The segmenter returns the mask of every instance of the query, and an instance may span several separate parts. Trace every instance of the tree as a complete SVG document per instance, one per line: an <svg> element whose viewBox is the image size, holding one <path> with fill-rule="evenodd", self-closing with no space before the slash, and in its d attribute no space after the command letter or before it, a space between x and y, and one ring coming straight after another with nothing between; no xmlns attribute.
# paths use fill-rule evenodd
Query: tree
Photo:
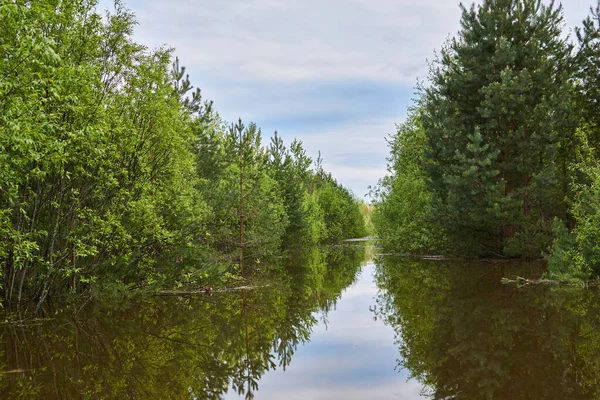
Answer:
<svg viewBox="0 0 600 400"><path fill-rule="evenodd" d="M117 0L114 11L103 16L96 10L96 1L80 0L65 2L43 0L32 2L0 2L0 109L0 289L4 299L27 307L27 300L36 299L36 311L52 293L125 293L132 289L147 290L184 281L199 286L212 273L224 274L235 256L242 268L244 258L258 259L279 250L290 219L294 220L294 229L307 232L315 242L323 237L322 214L314 195L305 189L313 183L309 160L299 142L294 142L277 167L269 164L267 148L262 147L260 130L254 123L246 127L240 122L229 129L191 81L171 49L160 48L150 52L132 39L135 17Z"/></svg>
<svg viewBox="0 0 600 400"><path fill-rule="evenodd" d="M583 22L583 27L577 29L579 48L575 59L576 107L579 126L575 134L574 156L568 162L571 178L570 208L568 218L555 221L555 239L548 256L550 277L559 280L585 280L600 275L600 200L600 165L598 161L600 156L600 91L597 86L600 81L600 22L597 7Z"/></svg>
<svg viewBox="0 0 600 400"><path fill-rule="evenodd" d="M189 114L180 95L174 93L169 73L172 51L163 49L150 52L131 40L134 16L117 2L114 12L104 18L96 11L94 2L78 1L57 3L40 1L29 4L3 2L0 6L2 36L0 46L9 55L0 61L1 88L0 151L0 257L3 266L4 298L17 303L36 297L38 309L50 292L87 291L96 282L100 285L143 286L163 275L165 268L155 268L159 258L168 259L175 247L183 247L192 239L191 231L204 223L205 204L193 189L196 181Z"/></svg>
<svg viewBox="0 0 600 400"><path fill-rule="evenodd" d="M388 170L390 175L380 180L375 192L376 198L376 204L373 219L377 232L385 248L408 253L426 253L440 249L441 240L434 223L432 213L432 194L426 183L427 175L424 169L425 155L427 143L420 116L421 110L417 108L412 110L406 121L401 125L397 127L397 132L388 141L390 156L388 160Z"/></svg>
<svg viewBox="0 0 600 400"><path fill-rule="evenodd" d="M360 202L353 196L351 192L336 181L331 174L318 170L315 176L316 186L316 198L319 206L323 213L323 218L326 229L325 239L329 241L335 241L343 239L364 237L366 234L365 220L360 210Z"/></svg>
<svg viewBox="0 0 600 400"><path fill-rule="evenodd" d="M215 126L202 133L198 151L198 172L203 181L201 189L213 211L209 222L208 241L209 245L224 255L234 255L241 270L246 258L258 258L272 253L280 247L282 237L288 224L283 202L278 189L277 182L269 176L267 166L267 150L261 146L261 131L253 122L246 127L240 119L237 124L232 124L224 133L225 127Z"/></svg>
<svg viewBox="0 0 600 400"><path fill-rule="evenodd" d="M278 184L283 201L289 223L283 241L286 245L290 245L294 243L313 244L320 242L323 237L325 228L322 219L322 211L309 191L313 173L310 169L312 159L307 156L301 141L293 140L288 150L285 145L282 138L275 132L268 149L268 170L270 175Z"/></svg>
<svg viewBox="0 0 600 400"><path fill-rule="evenodd" d="M539 0L485 0L481 6L462 7L461 32L443 48L440 57L431 65L431 86L422 89L424 109L422 121L428 142L426 161L436 218L447 233L450 249L473 255L503 254L529 256L538 256L550 241L552 219L556 216L564 217L567 211L563 201L567 191L567 173L564 161L568 155L574 125L569 116L572 109L569 56L571 48L561 36L562 12L553 2L547 6Z"/></svg>
<svg viewBox="0 0 600 400"><path fill-rule="evenodd" d="M578 103L582 121L587 128L588 133L591 135L590 142L596 144L600 143L600 61L598 57L600 54L600 19L599 14L600 8L596 8L583 22L582 28L577 28L576 32L579 44L579 48L576 57L576 68L575 75L577 82Z"/></svg>

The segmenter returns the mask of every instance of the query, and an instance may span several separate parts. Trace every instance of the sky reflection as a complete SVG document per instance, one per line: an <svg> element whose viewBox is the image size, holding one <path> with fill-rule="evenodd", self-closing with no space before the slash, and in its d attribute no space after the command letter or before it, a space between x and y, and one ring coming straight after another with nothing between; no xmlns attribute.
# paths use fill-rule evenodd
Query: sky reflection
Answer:
<svg viewBox="0 0 600 400"><path fill-rule="evenodd" d="M255 394L257 399L410 399L421 399L420 393L423 387L415 380L409 380L407 371L396 371L398 349L394 342L394 331L380 320L376 321L370 307L374 306L378 289L373 279L374 265L368 262L364 267L356 283L345 290L335 309L331 311L324 322L321 315L316 315L320 322L314 329L309 342L298 348L289 367L284 371L280 368L266 373L259 383L259 389ZM231 391L224 398L235 399L239 396Z"/></svg>

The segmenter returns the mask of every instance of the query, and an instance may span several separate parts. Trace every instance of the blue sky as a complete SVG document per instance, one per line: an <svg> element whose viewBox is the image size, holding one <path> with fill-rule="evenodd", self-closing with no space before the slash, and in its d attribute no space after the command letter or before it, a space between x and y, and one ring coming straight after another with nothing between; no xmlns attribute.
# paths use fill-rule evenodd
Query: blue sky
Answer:
<svg viewBox="0 0 600 400"><path fill-rule="evenodd" d="M217 111L229 122L241 118L246 122L254 121L262 128L264 137L269 137L276 129L288 144L295 137L303 142L309 155L314 159L321 150L325 168L360 198L365 197L369 187L385 174L387 150L385 137L395 131L395 123L403 122L417 81L427 78L427 63L448 37L455 35L459 28L460 11L457 0L142 0L124 0L126 6L135 12L139 24L133 36L150 49L165 45L174 49L182 64L186 66L194 85L201 88L205 98L213 100ZM577 26L596 0L564 0L565 21L568 28ZM111 2L100 0L100 6L105 9Z"/></svg>

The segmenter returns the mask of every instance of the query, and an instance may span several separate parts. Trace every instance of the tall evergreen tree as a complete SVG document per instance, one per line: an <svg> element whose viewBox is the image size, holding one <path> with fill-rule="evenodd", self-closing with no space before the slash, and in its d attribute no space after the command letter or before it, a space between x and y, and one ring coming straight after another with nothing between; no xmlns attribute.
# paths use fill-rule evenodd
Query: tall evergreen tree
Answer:
<svg viewBox="0 0 600 400"><path fill-rule="evenodd" d="M584 129L586 134L593 145L600 143L600 24L600 7L595 9L583 22L583 26L577 29L577 36L580 46L576 57L577 63L575 76L577 80L579 99L579 105L578 109L581 113L581 119L584 123Z"/></svg>
<svg viewBox="0 0 600 400"><path fill-rule="evenodd" d="M311 158L307 156L301 142L297 140L293 141L289 149L285 146L281 137L275 132L268 149L268 160L269 174L278 184L289 222L284 239L284 243L289 244L296 242L300 239L305 242L315 242L321 238L310 233L313 223L309 197L307 185L311 177L310 166L312 162Z"/></svg>
<svg viewBox="0 0 600 400"><path fill-rule="evenodd" d="M425 108L422 119L428 142L427 166L437 219L447 234L451 249L476 255L502 254L536 256L546 247L551 237L551 221L556 216L564 216L566 212L563 200L565 195L566 169L561 167L573 128L568 116L571 110L570 47L561 36L562 10L552 2L544 6L540 0L484 0L480 6L462 7L461 32L443 48L440 57L431 66L431 86L422 90Z"/></svg>

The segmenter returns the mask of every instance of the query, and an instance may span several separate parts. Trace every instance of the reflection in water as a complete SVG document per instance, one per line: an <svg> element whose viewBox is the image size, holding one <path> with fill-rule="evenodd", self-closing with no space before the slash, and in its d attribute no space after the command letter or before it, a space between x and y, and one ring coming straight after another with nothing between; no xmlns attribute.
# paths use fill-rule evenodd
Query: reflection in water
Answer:
<svg viewBox="0 0 600 400"><path fill-rule="evenodd" d="M67 313L57 315L55 319L26 326L5 326L2 330L3 355L0 359L0 371L18 371L0 375L0 398L41 398L45 399L98 398L114 399L119 398L176 398L215 399L233 392L250 399L258 389L260 379L266 371L289 365L298 345L308 341L313 328L318 321L313 314L319 310L325 319L344 289L354 282L365 256L365 246L337 247L323 252L317 249L293 257L294 263L271 269L268 287L252 290L216 293L212 296L146 298L134 304L123 305L121 309L93 307L75 319Z"/></svg>
<svg viewBox="0 0 600 400"><path fill-rule="evenodd" d="M419 399L420 385L415 382L407 382L408 375L400 376L394 370L397 357L397 350L393 343L394 333L390 327L384 325L383 321L375 321L371 310L377 295L377 288L373 280L374 265L367 262L353 285L345 290L340 301L336 305L335 310L328 314L327 323L319 323L314 327L308 344L299 347L295 353L292 365L285 373L281 369L267 372L260 383L260 390L256 396L262 400L324 400L335 399L354 400L375 399L380 400Z"/></svg>
<svg viewBox="0 0 600 400"><path fill-rule="evenodd" d="M499 283L501 278L514 276L539 277L539 266L512 263L494 264L457 264L438 262L419 262L389 257L377 265L377 282L382 291L375 313L394 328L401 357L399 364L427 387L424 391L431 399L600 399L600 299L596 290L539 286L519 288Z"/></svg>
<svg viewBox="0 0 600 400"><path fill-rule="evenodd" d="M53 320L33 322L27 325L3 325L0 329L0 398L63 399L168 399L258 398L263 399L420 399L420 394L433 399L600 399L600 299L596 290L534 286L519 288L500 284L501 276L539 277L541 266L511 263L466 264L386 258L377 264L364 264L370 250L360 247L335 247L322 252L316 249L290 257L293 261L261 271L258 290L215 292L213 296L151 297L118 307L90 306L75 319L67 312L58 312Z"/></svg>

